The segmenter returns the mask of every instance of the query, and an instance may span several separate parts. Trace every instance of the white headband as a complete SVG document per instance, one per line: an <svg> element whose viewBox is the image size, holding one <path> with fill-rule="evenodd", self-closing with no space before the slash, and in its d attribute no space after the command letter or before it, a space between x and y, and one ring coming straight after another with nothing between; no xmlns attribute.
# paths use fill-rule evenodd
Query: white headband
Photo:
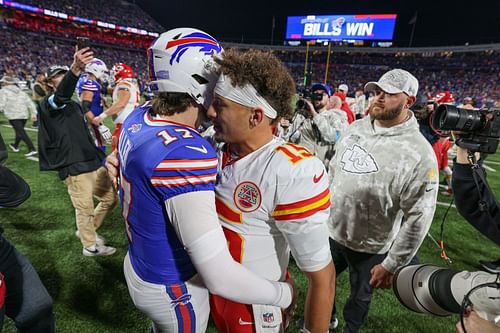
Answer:
<svg viewBox="0 0 500 333"><path fill-rule="evenodd" d="M262 97L258 93L254 87L250 84L246 84L242 87L237 87L232 84L231 79L227 76L221 75L215 87L214 92L219 95L232 101L245 106L254 108L256 107L260 107L264 110L264 114L270 118L274 120L277 116L277 111Z"/></svg>

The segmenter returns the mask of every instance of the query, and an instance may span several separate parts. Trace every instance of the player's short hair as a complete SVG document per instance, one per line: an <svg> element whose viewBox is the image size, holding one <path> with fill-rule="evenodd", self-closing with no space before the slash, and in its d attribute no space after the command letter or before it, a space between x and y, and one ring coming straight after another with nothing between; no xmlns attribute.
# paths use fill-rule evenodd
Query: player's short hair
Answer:
<svg viewBox="0 0 500 333"><path fill-rule="evenodd" d="M293 111L292 104L292 98L296 91L294 82L289 72L277 57L273 53L253 49L246 51L242 51L234 49L224 50L222 57L215 57L215 61L219 65L218 69L219 73L229 77L234 86L243 86L250 83L256 90L277 112L277 117L272 122L277 122L282 117L290 117Z"/></svg>
<svg viewBox="0 0 500 333"><path fill-rule="evenodd" d="M177 92L161 92L154 97L152 103L151 112L158 115L169 116L186 111L186 110L190 105L195 106L197 105L193 98L189 94L185 93Z"/></svg>

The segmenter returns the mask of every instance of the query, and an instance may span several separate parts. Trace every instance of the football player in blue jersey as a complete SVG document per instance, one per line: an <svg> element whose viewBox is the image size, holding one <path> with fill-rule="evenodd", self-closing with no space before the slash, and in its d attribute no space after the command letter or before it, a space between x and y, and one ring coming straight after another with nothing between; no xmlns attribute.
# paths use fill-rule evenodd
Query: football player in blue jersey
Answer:
<svg viewBox="0 0 500 333"><path fill-rule="evenodd" d="M196 129L206 117L206 111L211 103L214 86L218 78L213 60L222 50L220 44L211 36L199 30L187 28L179 28L163 33L148 50L149 71L154 99L138 108L124 121L118 145L118 156L120 167L120 199L129 242L129 249L124 261L124 272L131 297L136 307L153 320L153 332L204 332L207 326L209 311L209 292L238 302L250 304L266 304L290 309L294 293L291 284L266 280L249 271L232 259L216 212L214 191L217 171L217 156L211 145L200 136Z"/></svg>
<svg viewBox="0 0 500 333"><path fill-rule="evenodd" d="M99 116L104 112L101 94L102 85L98 82L105 77L108 70L104 62L98 58L94 58L90 63L85 66L85 73L78 82L77 91L83 110L87 119L92 136L95 138L97 146L104 151L106 143L110 143L111 137L111 133L107 127L103 124L95 125L91 125L94 118Z"/></svg>

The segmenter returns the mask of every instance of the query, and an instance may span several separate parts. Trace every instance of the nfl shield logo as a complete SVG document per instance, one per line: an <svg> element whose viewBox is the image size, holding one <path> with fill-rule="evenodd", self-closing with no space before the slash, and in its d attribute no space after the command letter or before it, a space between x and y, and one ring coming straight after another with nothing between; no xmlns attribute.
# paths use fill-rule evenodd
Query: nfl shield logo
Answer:
<svg viewBox="0 0 500 333"><path fill-rule="evenodd" d="M265 312L267 313L263 313L263 321L266 323L272 323L274 321L274 317L273 313L269 312Z"/></svg>

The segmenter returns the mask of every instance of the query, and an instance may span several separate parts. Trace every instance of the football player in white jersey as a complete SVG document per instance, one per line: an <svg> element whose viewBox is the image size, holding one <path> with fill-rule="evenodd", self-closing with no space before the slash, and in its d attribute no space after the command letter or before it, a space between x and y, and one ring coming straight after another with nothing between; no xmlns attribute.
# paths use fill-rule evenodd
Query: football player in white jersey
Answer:
<svg viewBox="0 0 500 333"><path fill-rule="evenodd" d="M113 137L119 137L122 124L126 117L139 105L140 99L140 93L134 75L133 69L127 63L116 63L111 70L111 76L115 84L112 97L113 103L109 109L105 111L99 116L94 118L92 122L97 126L102 123L105 118L109 116L113 116L113 121L116 125L113 133ZM115 150L114 143L117 140L113 140L112 149Z"/></svg>
<svg viewBox="0 0 500 333"><path fill-rule="evenodd" d="M290 249L298 266L309 278L309 286L305 302L305 331L323 333L328 331L330 315L327 310L332 307L335 290L335 271L329 250L327 222L329 214L329 200L328 177L322 162L301 146L287 143L273 136L273 129L279 119L291 112L291 99L295 89L292 78L277 58L270 53L253 50L245 52L230 50L224 52L222 57L216 59L221 77L216 85L214 99L208 113L214 124L214 140L226 143L219 153L219 169L216 187L216 207L233 258L255 273L270 280L281 281L286 280ZM243 333L262 332L283 332L283 319L279 307L237 304L214 294L211 298L211 312L219 332Z"/></svg>

